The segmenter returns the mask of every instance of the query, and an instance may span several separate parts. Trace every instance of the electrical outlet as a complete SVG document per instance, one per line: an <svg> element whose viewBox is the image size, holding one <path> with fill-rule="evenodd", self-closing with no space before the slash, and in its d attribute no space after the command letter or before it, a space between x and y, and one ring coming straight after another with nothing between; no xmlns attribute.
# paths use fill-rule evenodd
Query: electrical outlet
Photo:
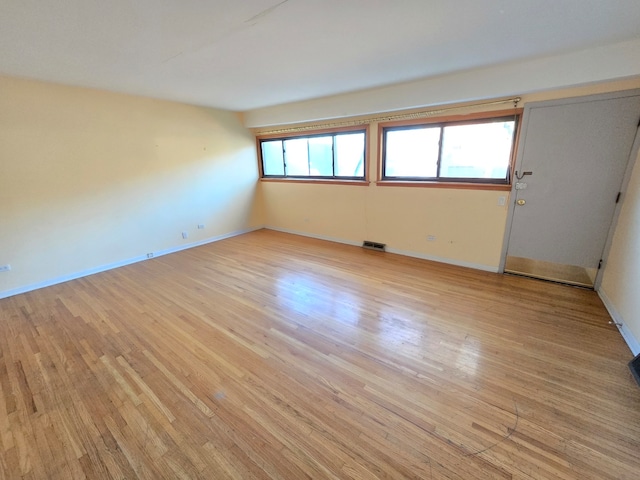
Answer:
<svg viewBox="0 0 640 480"><path fill-rule="evenodd" d="M4 265L0 266L0 272L4 272L12 270L11 269L11 265L9 264Z"/></svg>
<svg viewBox="0 0 640 480"><path fill-rule="evenodd" d="M205 225L203 224L198 224L197 227L199 229L204 229L205 227Z"/></svg>
<svg viewBox="0 0 640 480"><path fill-rule="evenodd" d="M187 239L188 237L188 232L184 231L182 233L182 237L183 239Z"/></svg>
<svg viewBox="0 0 640 480"><path fill-rule="evenodd" d="M148 259L153 258L154 256L154 254L152 253L147 253L147 255L146 255Z"/></svg>
<svg viewBox="0 0 640 480"><path fill-rule="evenodd" d="M500 196L498 199L497 205L500 206L504 206L506 202L506 197L504 196Z"/></svg>

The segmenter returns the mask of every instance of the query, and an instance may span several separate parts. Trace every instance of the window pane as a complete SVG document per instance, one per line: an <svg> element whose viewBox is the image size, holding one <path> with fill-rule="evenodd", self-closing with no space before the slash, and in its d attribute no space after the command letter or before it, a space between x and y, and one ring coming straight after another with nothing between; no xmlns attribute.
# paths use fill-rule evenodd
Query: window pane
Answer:
<svg viewBox="0 0 640 480"><path fill-rule="evenodd" d="M309 170L308 151L307 138L303 138L299 139L284 140L285 155L286 174L292 176L309 176Z"/></svg>
<svg viewBox="0 0 640 480"><path fill-rule="evenodd" d="M333 136L327 136L325 137L313 137L309 138L310 175L315 176L333 176Z"/></svg>
<svg viewBox="0 0 640 480"><path fill-rule="evenodd" d="M336 176L355 177L364 177L365 133L357 133L353 134L342 134L335 137Z"/></svg>
<svg viewBox="0 0 640 480"><path fill-rule="evenodd" d="M469 178L502 179L506 181L510 160L515 121L505 121L467 125L461 125L444 127L443 144L440 176L450 178Z"/></svg>
<svg viewBox="0 0 640 480"><path fill-rule="evenodd" d="M385 169L384 176L393 177L421 177L432 178L437 176L437 164L439 147L440 127L423 128L417 128L387 131L385 137L386 144Z"/></svg>
<svg viewBox="0 0 640 480"><path fill-rule="evenodd" d="M284 167L282 145L282 141L278 140L273 141L265 141L261 142L262 151L263 169L264 175L284 175Z"/></svg>

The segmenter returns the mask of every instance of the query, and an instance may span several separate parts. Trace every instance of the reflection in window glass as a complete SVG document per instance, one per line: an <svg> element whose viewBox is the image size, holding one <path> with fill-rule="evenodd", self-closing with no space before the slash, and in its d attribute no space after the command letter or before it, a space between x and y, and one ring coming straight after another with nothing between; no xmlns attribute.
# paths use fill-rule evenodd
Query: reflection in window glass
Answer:
<svg viewBox="0 0 640 480"><path fill-rule="evenodd" d="M323 137L312 137L308 139L309 151L310 175L313 176L333 176L333 136L325 136Z"/></svg>
<svg viewBox="0 0 640 480"><path fill-rule="evenodd" d="M391 130L387 131L385 137L386 154L384 175L388 177L417 177L428 178L437 176L437 166L439 150L440 128L436 127L424 127L418 128Z"/></svg>
<svg viewBox="0 0 640 480"><path fill-rule="evenodd" d="M285 153L284 157L286 168L286 175L295 176L309 176L308 146L306 138L301 138L299 139L292 139L284 141L284 147Z"/></svg>
<svg viewBox="0 0 640 480"><path fill-rule="evenodd" d="M440 173L440 177L457 178L506 179L510 163L514 126L514 121L448 126L444 128Z"/></svg>
<svg viewBox="0 0 640 480"><path fill-rule="evenodd" d="M355 133L353 134L344 134L335 137L336 176L353 177L364 177L364 159L365 133Z"/></svg>
<svg viewBox="0 0 640 480"><path fill-rule="evenodd" d="M264 175L284 175L284 168L282 144L282 140L277 140L273 141L266 141L261 144L262 148L263 170Z"/></svg>

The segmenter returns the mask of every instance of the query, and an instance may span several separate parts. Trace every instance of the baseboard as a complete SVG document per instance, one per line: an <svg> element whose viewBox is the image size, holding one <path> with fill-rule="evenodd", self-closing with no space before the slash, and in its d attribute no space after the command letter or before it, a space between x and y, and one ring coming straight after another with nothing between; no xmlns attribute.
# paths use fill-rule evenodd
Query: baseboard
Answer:
<svg viewBox="0 0 640 480"><path fill-rule="evenodd" d="M493 273L498 273L498 266L491 266L480 264L442 257L435 256L416 252L395 249L393 248L386 248L387 252L426 260L458 266L468 268L485 271Z"/></svg>
<svg viewBox="0 0 640 480"><path fill-rule="evenodd" d="M498 272L498 266L490 266L468 262L460 261L453 259L440 257L409 251L401 250L387 247L386 251L390 253L442 263L469 268L496 273ZM348 240L320 235L278 227L266 226L264 228L271 230L318 239L355 246L361 246L362 242Z"/></svg>
<svg viewBox="0 0 640 480"><path fill-rule="evenodd" d="M263 225L252 227L213 237L210 237L206 239L181 245L167 249L161 250L153 253L155 257L161 256L200 246L245 234L265 228Z"/></svg>
<svg viewBox="0 0 640 480"><path fill-rule="evenodd" d="M263 228L270 230L301 236L338 243L350 245L355 246L361 246L361 242L359 242L321 235L314 234L306 232L277 227L271 226L266 226Z"/></svg>
<svg viewBox="0 0 640 480"><path fill-rule="evenodd" d="M610 299L601 288L597 292L621 334L634 356L639 355L640 353L640 343L634 336L628 327L623 318L618 312Z"/></svg>
<svg viewBox="0 0 640 480"><path fill-rule="evenodd" d="M36 283L0 292L0 299L6 298L20 294L51 286L106 271L143 261L148 260L147 255L145 254L109 264L103 265L62 276ZM153 252L153 258L208 244L247 233L265 228L261 225L259 226L240 230L194 242L188 243L162 250Z"/></svg>

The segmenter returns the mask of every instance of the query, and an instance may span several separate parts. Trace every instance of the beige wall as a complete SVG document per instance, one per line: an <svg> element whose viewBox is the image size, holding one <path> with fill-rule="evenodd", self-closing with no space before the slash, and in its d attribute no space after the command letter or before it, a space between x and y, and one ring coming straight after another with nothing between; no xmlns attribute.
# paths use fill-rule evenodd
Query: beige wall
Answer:
<svg viewBox="0 0 640 480"><path fill-rule="evenodd" d="M253 134L242 126L236 114L204 108L106 92L0 77L0 265L11 264L13 270L0 273L0 295L103 266L138 258L149 252L158 252L261 225L263 221L256 197L258 172ZM189 239L182 239L181 231L189 232ZM206 229L198 230L197 224L204 224Z"/></svg>
<svg viewBox="0 0 640 480"><path fill-rule="evenodd" d="M600 291L616 321L623 323L622 332L625 336L628 343L636 355L640 353L640 158L637 159L627 190L624 196L621 210L609 255L606 262Z"/></svg>

